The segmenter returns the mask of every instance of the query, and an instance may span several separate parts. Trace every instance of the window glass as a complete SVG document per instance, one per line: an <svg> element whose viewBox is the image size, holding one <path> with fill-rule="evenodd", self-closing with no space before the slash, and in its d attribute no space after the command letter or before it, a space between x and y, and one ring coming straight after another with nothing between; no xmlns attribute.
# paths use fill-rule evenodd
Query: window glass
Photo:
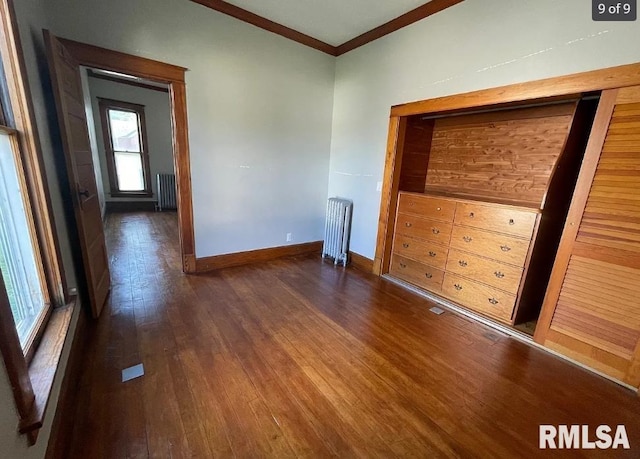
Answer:
<svg viewBox="0 0 640 459"><path fill-rule="evenodd" d="M125 152L140 152L140 141L138 115L134 112L111 109L109 109L109 119L113 150Z"/></svg>
<svg viewBox="0 0 640 459"><path fill-rule="evenodd" d="M11 308L22 347L28 342L40 315L45 309L44 299L35 257L35 251L31 236L31 230L27 220L26 209L14 153L10 136L0 131L0 267L8 295Z"/></svg>
<svg viewBox="0 0 640 459"><path fill-rule="evenodd" d="M132 153L115 151L114 153L118 187L120 191L144 191L145 187L143 169L142 158L140 153Z"/></svg>

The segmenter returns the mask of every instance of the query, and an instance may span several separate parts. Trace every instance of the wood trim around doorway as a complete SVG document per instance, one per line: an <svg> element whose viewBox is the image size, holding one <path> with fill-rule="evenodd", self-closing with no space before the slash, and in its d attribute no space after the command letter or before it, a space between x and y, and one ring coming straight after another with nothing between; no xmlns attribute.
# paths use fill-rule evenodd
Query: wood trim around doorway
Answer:
<svg viewBox="0 0 640 459"><path fill-rule="evenodd" d="M149 59L70 40L59 38L61 42L77 61L80 65L127 74L156 82L168 84L171 104L172 138L175 174L176 175L178 218L182 264L182 268L185 273L194 273L196 269L195 245L190 168L190 158L186 101L185 68Z"/></svg>

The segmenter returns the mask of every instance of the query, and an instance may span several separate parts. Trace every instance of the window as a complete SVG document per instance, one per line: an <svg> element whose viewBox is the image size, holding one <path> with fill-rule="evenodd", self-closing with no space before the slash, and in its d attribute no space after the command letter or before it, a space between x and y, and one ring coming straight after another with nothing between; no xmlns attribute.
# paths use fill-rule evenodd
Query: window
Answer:
<svg viewBox="0 0 640 459"><path fill-rule="evenodd" d="M0 0L0 351L13 393L19 418L19 431L26 434L30 444L34 443L44 417L63 344L69 328L73 307L65 307L69 300L66 281L53 222L47 183L41 157L40 146L26 79L22 52L11 0Z"/></svg>
<svg viewBox="0 0 640 459"><path fill-rule="evenodd" d="M35 231L32 224L33 220L29 212L30 207L25 188L19 178L24 176L21 168L17 145L16 134L3 125L0 129L0 268L23 353L29 353L39 330L38 326L50 308L45 299L46 286L38 268L41 264L37 240L33 236Z"/></svg>
<svg viewBox="0 0 640 459"><path fill-rule="evenodd" d="M146 133L144 113L144 106L100 98L99 102L111 192L111 196L151 196L150 170L146 145Z"/></svg>
<svg viewBox="0 0 640 459"><path fill-rule="evenodd" d="M42 269L43 264L35 227L23 166L23 156L21 152L19 134L15 126L4 67L0 65L0 154L0 270L22 350L25 355L31 355L41 328L50 309L47 288Z"/></svg>

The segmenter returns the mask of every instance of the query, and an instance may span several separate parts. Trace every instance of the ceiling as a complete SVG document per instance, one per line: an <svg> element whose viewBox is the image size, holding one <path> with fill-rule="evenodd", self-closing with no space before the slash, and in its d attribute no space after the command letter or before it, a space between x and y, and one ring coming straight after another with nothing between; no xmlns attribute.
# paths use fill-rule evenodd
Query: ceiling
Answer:
<svg viewBox="0 0 640 459"><path fill-rule="evenodd" d="M229 3L324 42L333 46L338 46L356 37L396 18L428 2L424 0L258 0L225 0Z"/></svg>

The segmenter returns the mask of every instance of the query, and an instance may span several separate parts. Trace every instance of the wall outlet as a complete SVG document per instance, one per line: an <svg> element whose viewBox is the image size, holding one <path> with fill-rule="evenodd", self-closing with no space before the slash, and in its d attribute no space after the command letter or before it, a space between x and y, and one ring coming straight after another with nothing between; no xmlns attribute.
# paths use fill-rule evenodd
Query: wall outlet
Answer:
<svg viewBox="0 0 640 459"><path fill-rule="evenodd" d="M286 236L286 242L291 242L293 240L293 236L292 233L287 233Z"/></svg>
<svg viewBox="0 0 640 459"><path fill-rule="evenodd" d="M379 192L383 191L382 190L383 183L382 181L378 181L376 186L376 190Z"/></svg>

